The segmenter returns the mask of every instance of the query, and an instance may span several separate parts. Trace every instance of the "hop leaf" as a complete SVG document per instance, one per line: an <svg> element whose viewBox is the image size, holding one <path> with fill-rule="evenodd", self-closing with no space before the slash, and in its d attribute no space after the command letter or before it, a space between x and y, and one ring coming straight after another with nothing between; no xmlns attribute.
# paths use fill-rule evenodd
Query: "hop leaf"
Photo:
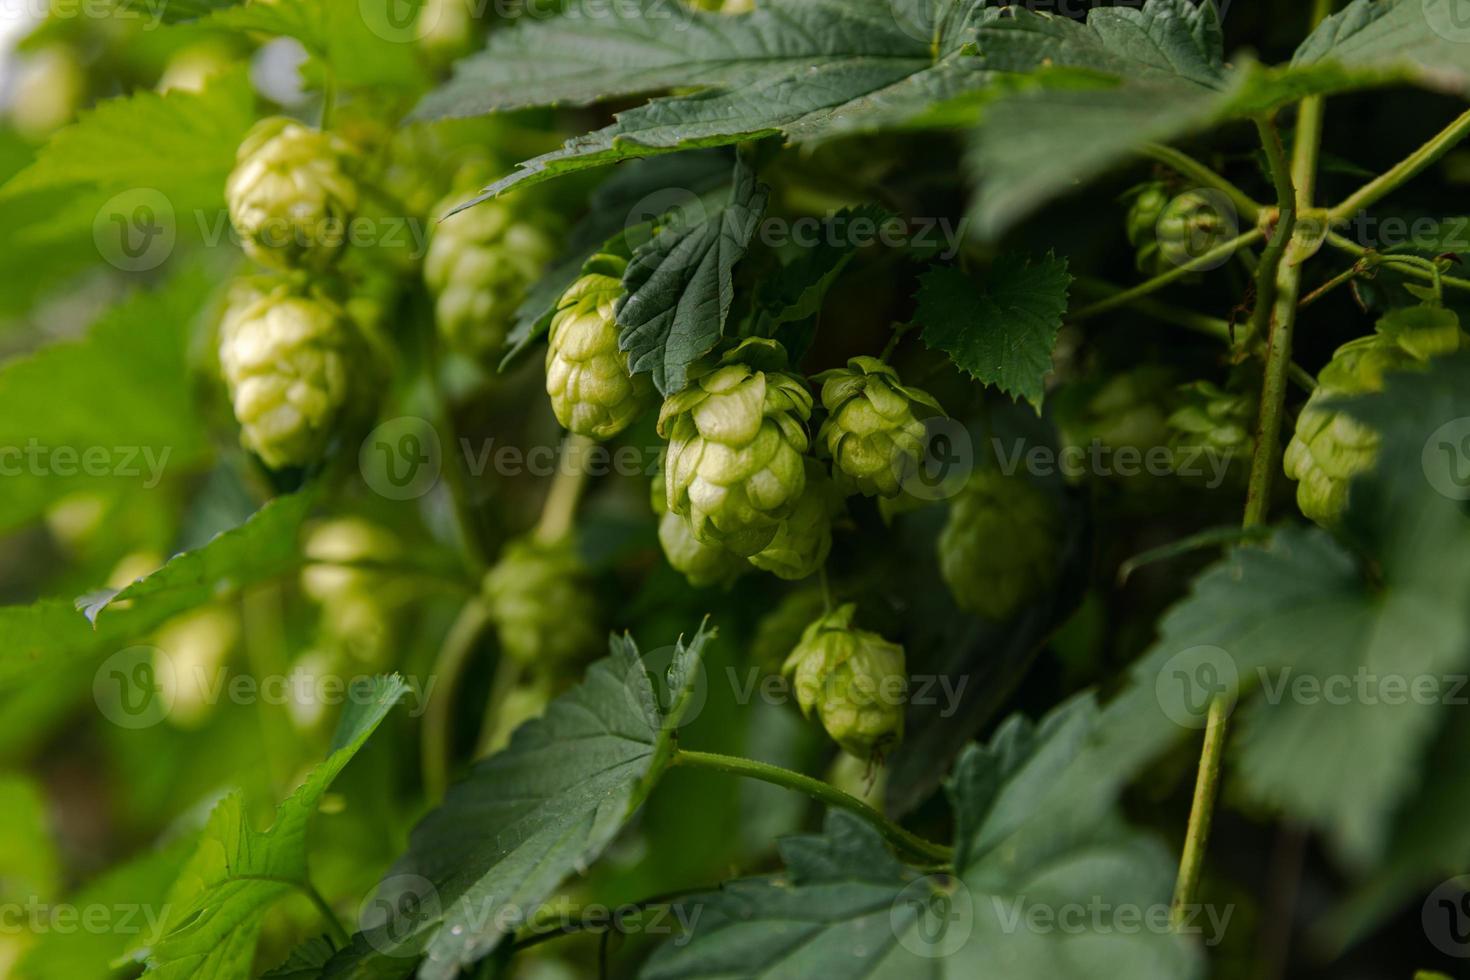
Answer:
<svg viewBox="0 0 1470 980"><path fill-rule="evenodd" d="M241 429L241 443L273 468L306 465L317 460L349 411L352 394L364 389L369 365L362 338L341 306L323 296L293 294L287 286L254 279L237 282L221 325L219 358Z"/></svg>
<svg viewBox="0 0 1470 980"><path fill-rule="evenodd" d="M568 539L551 545L528 537L508 543L498 563L488 572L482 585L504 652L524 664L553 664L575 659L598 648L600 633L587 574Z"/></svg>
<svg viewBox="0 0 1470 980"><path fill-rule="evenodd" d="M1318 377L1318 385L1303 408L1283 460L1286 475L1297 482L1297 504L1304 515L1323 526L1333 526L1346 510L1350 478L1373 467L1379 451L1379 437L1373 430L1330 405L1330 399L1381 391L1386 372L1424 369L1430 359L1470 347L1470 336L1461 330L1457 315L1449 309L1427 305L1391 311L1376 324L1376 333L1351 341L1338 349Z"/></svg>
<svg viewBox="0 0 1470 980"><path fill-rule="evenodd" d="M231 220L249 257L281 271L302 267L319 270L335 261L346 241L348 225L358 206L358 188L344 167L347 145L329 134L314 130L283 117L271 117L256 123L239 147L236 166L226 182L226 194Z"/></svg>
<svg viewBox="0 0 1470 980"><path fill-rule="evenodd" d="M1252 455L1258 400L1252 391L1228 391L1206 380L1180 386L1177 390L1180 404L1168 418L1169 446L1175 458L1177 471L1183 476L1196 472L1201 454L1223 462L1237 478L1244 472L1244 463Z"/></svg>
<svg viewBox="0 0 1470 980"><path fill-rule="evenodd" d="M546 366L546 388L558 421L571 432L604 441L626 428L649 404L654 388L647 376L630 374L627 354L619 350L615 306L624 292L621 279L627 261L612 255L597 255L587 264L590 269L564 293L550 326Z"/></svg>
<svg viewBox="0 0 1470 980"><path fill-rule="evenodd" d="M810 624L787 659L782 672L792 676L798 703L807 717L815 710L828 734L848 753L865 759L901 740L907 689L904 648L874 633L851 626L856 607L849 603Z"/></svg>
<svg viewBox="0 0 1470 980"><path fill-rule="evenodd" d="M554 242L541 228L544 222L523 219L509 204L491 200L445 218L436 226L424 262L424 281L435 298L436 323L441 337L450 349L476 358L492 358L503 348L513 319L529 288L554 256ZM451 195L436 209L441 213L462 202L460 195Z"/></svg>
<svg viewBox="0 0 1470 980"><path fill-rule="evenodd" d="M809 443L806 427L814 403L802 380L779 369L785 362L785 351L772 340L748 339L700 375L685 390L665 400L659 420L659 433L669 439L666 480L668 509L689 519L694 536L703 543L719 543L738 554L751 556L769 545L801 496L806 480L803 456Z"/></svg>
<svg viewBox="0 0 1470 980"><path fill-rule="evenodd" d="M847 367L824 372L812 379L822 384L821 399L829 415L817 436L832 458L839 487L869 496L895 497L901 492L900 481L924 453L925 428L914 407L928 410L925 414L944 414L937 400L922 390L902 386L895 370L877 358L863 356L850 359Z"/></svg>
<svg viewBox="0 0 1470 980"><path fill-rule="evenodd" d="M977 472L954 502L938 543L941 573L960 607L997 622L1010 619L1023 605L1050 585L1054 578L1060 535L1060 517L1045 495L1021 477L985 470Z"/></svg>

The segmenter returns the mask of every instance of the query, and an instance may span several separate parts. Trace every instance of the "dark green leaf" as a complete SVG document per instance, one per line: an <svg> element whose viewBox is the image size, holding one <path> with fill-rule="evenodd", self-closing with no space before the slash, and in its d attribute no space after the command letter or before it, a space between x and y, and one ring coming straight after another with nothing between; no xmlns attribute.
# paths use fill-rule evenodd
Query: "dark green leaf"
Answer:
<svg viewBox="0 0 1470 980"><path fill-rule="evenodd" d="M1016 398L1024 398L1040 411L1044 390L1044 377L1050 372L1052 352L1066 307L1071 278L1065 261L1050 256L1032 263L1011 252L994 261L983 286L977 286L964 272L952 267L936 267L923 276L916 317L926 344L949 354L956 366L983 383L992 384Z"/></svg>
<svg viewBox="0 0 1470 980"><path fill-rule="evenodd" d="M689 367L719 342L734 298L733 268L744 255L764 211L768 190L742 160L736 166L733 189L728 205L697 224L678 222L661 228L652 239L636 249L622 281L627 292L618 304L619 347L629 353L629 367L636 373L648 372L659 391L666 396L683 388Z"/></svg>

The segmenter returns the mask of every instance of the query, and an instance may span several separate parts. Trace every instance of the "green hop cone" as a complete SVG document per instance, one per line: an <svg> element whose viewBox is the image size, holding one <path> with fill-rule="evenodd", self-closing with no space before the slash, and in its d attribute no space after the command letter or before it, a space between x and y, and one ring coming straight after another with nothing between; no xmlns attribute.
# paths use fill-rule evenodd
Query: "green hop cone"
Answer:
<svg viewBox="0 0 1470 980"><path fill-rule="evenodd" d="M1123 198L1130 204L1125 219L1125 227L1128 240L1135 250L1135 265L1141 273L1151 277L1167 270L1162 256L1158 239L1158 227L1159 221L1170 201L1170 196L1166 187L1162 182L1152 181L1134 187Z"/></svg>
<svg viewBox="0 0 1470 980"><path fill-rule="evenodd" d="M424 262L424 280L435 300L436 325L448 348L474 358L492 358L502 350L515 314L529 289L555 255L555 244L550 236L504 201L488 200L446 218L435 225ZM444 214L465 200L464 195L452 194L435 211Z"/></svg>
<svg viewBox="0 0 1470 980"><path fill-rule="evenodd" d="M783 673L791 676L798 703L807 718L815 711L830 737L846 752L865 759L901 741L907 690L904 648L874 633L852 627L856 607L849 603L810 624L785 662Z"/></svg>
<svg viewBox="0 0 1470 980"><path fill-rule="evenodd" d="M1372 468L1379 452L1379 435L1345 413L1323 405L1325 401L1380 391L1386 373L1423 369L1432 358L1470 348L1470 336L1463 332L1455 312L1441 307L1425 305L1392 311L1379 321L1374 334L1353 340L1339 348L1318 376L1318 385L1303 408L1284 456L1284 472L1297 483L1297 501L1302 514L1322 525L1331 526L1339 520L1347 507L1350 478Z"/></svg>
<svg viewBox="0 0 1470 980"><path fill-rule="evenodd" d="M649 406L654 389L647 375L629 373L628 355L619 349L615 306L624 293L621 278L627 264L621 257L600 254L588 263L588 270L562 296L549 328L549 343L546 358L546 388L558 421L570 432L604 441L620 433Z"/></svg>
<svg viewBox="0 0 1470 980"><path fill-rule="evenodd" d="M1148 366L1117 375L1101 384L1077 384L1062 390L1055 400L1060 440L1069 457L1088 473L1095 465L1103 470L1093 475L1123 477L1114 464L1119 450L1136 453L1141 460L1151 452L1167 445L1170 435L1167 420L1176 385L1167 369ZM1077 481L1086 474L1069 468L1066 477Z"/></svg>
<svg viewBox="0 0 1470 980"><path fill-rule="evenodd" d="M483 591L505 653L523 664L556 664L574 660L597 649L600 633L595 605L585 570L569 539L552 545L529 537L508 542L497 564L485 575Z"/></svg>
<svg viewBox="0 0 1470 980"><path fill-rule="evenodd" d="M790 592L770 611L760 618L750 646L751 659L764 670L773 673L778 672L791 651L797 644L806 627L825 612L828 605L821 588L807 587Z"/></svg>
<svg viewBox="0 0 1470 980"><path fill-rule="evenodd" d="M670 512L667 508L667 495L663 459L651 484L651 504L654 512L660 516L658 535L661 547L670 566L685 576L692 586L699 588L717 585L726 587L751 568L743 556L737 555L718 543L704 543L695 538L687 518Z"/></svg>
<svg viewBox="0 0 1470 980"><path fill-rule="evenodd" d="M1247 391L1228 391L1209 381L1198 381L1178 387L1180 405L1167 419L1170 435L1168 444L1173 455L1177 472L1186 479L1202 478L1213 481L1220 472L1239 477L1244 473L1253 449L1258 400L1254 393Z"/></svg>
<svg viewBox="0 0 1470 980"><path fill-rule="evenodd" d="M241 429L241 443L273 468L307 465L319 459L327 444L350 413L353 393L365 391L369 362L361 335L343 308L324 296L295 294L288 286L247 279L236 283L220 328L219 361Z"/></svg>
<svg viewBox="0 0 1470 980"><path fill-rule="evenodd" d="M821 464L807 457L804 461L806 471L805 486L789 517L782 521L772 542L749 559L749 564L786 580L794 581L806 578L819 570L825 562L832 546L832 521L842 508L842 497Z"/></svg>
<svg viewBox="0 0 1470 980"><path fill-rule="evenodd" d="M225 186L230 218L247 254L258 263L282 270L304 268L320 271L336 260L348 238L348 225L358 207L358 187L346 168L348 146L336 137L282 117L271 117L258 122L249 132L237 151L237 163Z"/></svg>
<svg viewBox="0 0 1470 980"><path fill-rule="evenodd" d="M834 475L840 488L870 496L895 497L900 493L902 477L917 463L924 451L926 431L916 407L926 416L944 413L937 400L922 390L902 386L895 370L877 358L862 356L851 359L846 368L825 371L812 379L822 384L821 400L829 415L817 436L834 462Z"/></svg>
<svg viewBox="0 0 1470 980"><path fill-rule="evenodd" d="M952 503L949 518L937 542L941 574L960 607L995 622L1005 622L1054 582L1061 529L1060 515L1047 496L1021 476L1007 476L996 470L977 471Z"/></svg>
<svg viewBox="0 0 1470 980"><path fill-rule="evenodd" d="M748 339L711 366L704 367L684 390L665 399L659 419L659 433L669 440L667 455L667 509L688 518L695 537L703 543L717 543L742 556L754 555L770 544L802 495L807 477L803 461L809 442L806 426L814 402L802 379L784 371L785 350L771 340Z"/></svg>

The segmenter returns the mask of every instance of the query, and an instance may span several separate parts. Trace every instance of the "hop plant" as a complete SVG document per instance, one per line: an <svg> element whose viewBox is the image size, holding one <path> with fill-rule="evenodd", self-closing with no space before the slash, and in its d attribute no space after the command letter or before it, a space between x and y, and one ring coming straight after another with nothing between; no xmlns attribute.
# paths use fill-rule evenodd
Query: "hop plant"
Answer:
<svg viewBox="0 0 1470 980"><path fill-rule="evenodd" d="M316 461L351 410L352 394L364 389L363 379L370 366L361 336L343 308L324 296L294 293L285 285L250 279L237 282L220 328L219 361L241 429L241 443L273 468L305 465Z"/></svg>
<svg viewBox="0 0 1470 980"><path fill-rule="evenodd" d="M546 666L571 661L597 649L600 634L594 600L585 570L569 539L550 544L533 538L523 538L508 543L498 563L485 575L483 591L504 652L521 663Z"/></svg>
<svg viewBox="0 0 1470 980"><path fill-rule="evenodd" d="M226 194L231 220L249 257L260 263L281 270L300 268L321 270L335 261L347 239L348 224L358 206L358 187L346 168L348 148L341 140L283 117L269 117L254 125L238 148L236 166L227 180Z"/></svg>
<svg viewBox="0 0 1470 980"><path fill-rule="evenodd" d="M1169 446L1174 456L1177 470L1185 475L1199 464L1201 455L1213 461L1223 460L1229 471L1239 476L1244 470L1244 464L1252 454L1258 398L1250 391L1228 391L1209 381L1198 381L1178 387L1180 406L1166 419L1170 431Z"/></svg>
<svg viewBox="0 0 1470 980"><path fill-rule="evenodd" d="M1353 340L1339 348L1318 376L1318 384L1301 412L1283 460L1286 475L1297 482L1297 502L1302 514L1326 527L1337 523L1347 507L1350 478L1373 467L1380 442L1377 433L1343 412L1324 406L1328 400L1381 391L1385 373L1423 369L1432 358L1466 349L1470 342L1453 310L1426 305L1392 311L1378 322L1374 334Z"/></svg>
<svg viewBox="0 0 1470 980"><path fill-rule="evenodd" d="M842 508L842 497L821 464L807 457L804 461L806 474L804 488L789 517L782 521L772 542L749 559L749 564L783 579L793 581L806 578L820 569L827 559L832 543L832 521Z"/></svg>
<svg viewBox="0 0 1470 980"><path fill-rule="evenodd" d="M834 461L834 474L840 488L870 496L895 497L900 493L902 476L913 468L924 452L925 426L914 408L925 409L924 415L943 414L943 409L933 397L921 390L903 386L896 371L878 358L862 356L851 359L846 368L825 371L812 379L822 384L821 399L828 416L817 436Z"/></svg>
<svg viewBox="0 0 1470 980"><path fill-rule="evenodd" d="M864 759L901 741L907 690L904 648L874 633L853 627L856 606L848 603L810 624L786 660L782 671L791 677L799 705L807 718L815 711L829 736L848 753Z"/></svg>
<svg viewBox="0 0 1470 980"><path fill-rule="evenodd" d="M546 359L546 386L557 420L571 432L604 441L618 434L648 407L654 390L648 376L630 373L627 354L619 350L614 306L624 293L621 278L627 264L621 257L600 254L589 263L588 270L563 294L549 328L549 344Z"/></svg>
<svg viewBox="0 0 1470 980"><path fill-rule="evenodd" d="M719 543L741 556L752 556L770 544L805 489L806 473L803 458L809 444L806 426L814 402L800 377L784 372L785 350L773 340L748 339L698 375L685 390L664 400L658 431L669 440L667 455L667 509L688 518L695 538L704 543Z"/></svg>
<svg viewBox="0 0 1470 980"><path fill-rule="evenodd" d="M789 592L774 608L760 619L750 646L751 659L764 669L774 673L780 670L784 662L808 625L825 613L828 604L821 588L809 587Z"/></svg>
<svg viewBox="0 0 1470 980"><path fill-rule="evenodd" d="M441 220L434 230L424 262L424 281L435 298L436 325L447 347L475 358L493 357L503 348L513 317L531 285L554 256L554 240L541 228L545 223L525 218L508 203L492 199ZM435 211L442 214L463 202L464 197L452 193Z"/></svg>
<svg viewBox="0 0 1470 980"><path fill-rule="evenodd" d="M1027 602L1046 589L1054 580L1060 533L1060 516L1048 498L1023 477L1006 475L998 471L977 471L954 501L945 527L937 541L941 574L960 607L996 622L1008 621Z"/></svg>

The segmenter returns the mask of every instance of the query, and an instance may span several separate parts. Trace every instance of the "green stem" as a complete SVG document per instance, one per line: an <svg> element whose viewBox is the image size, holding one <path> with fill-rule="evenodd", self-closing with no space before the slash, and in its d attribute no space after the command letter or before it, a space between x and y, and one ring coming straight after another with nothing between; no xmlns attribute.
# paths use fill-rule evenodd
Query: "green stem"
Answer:
<svg viewBox="0 0 1470 980"><path fill-rule="evenodd" d="M569 534L574 523L577 509L588 475L586 464L588 455L596 443L590 438L569 433L564 439L557 471L545 501L540 519L534 533L537 540L547 544L558 542Z"/></svg>
<svg viewBox="0 0 1470 980"><path fill-rule="evenodd" d="M1371 206L1436 162L1470 134L1470 111L1466 111L1447 127L1395 166L1368 183L1329 212L1329 220L1334 224L1339 224Z"/></svg>
<svg viewBox="0 0 1470 980"><path fill-rule="evenodd" d="M1143 153L1190 179L1219 191L1227 196L1239 214L1253 225L1258 219L1262 206L1229 180L1205 164L1178 150L1163 144L1149 143L1142 148Z"/></svg>
<svg viewBox="0 0 1470 980"><path fill-rule="evenodd" d="M1128 302L1128 307L1162 322L1173 324L1233 346L1231 324L1225 320L1148 298L1140 298ZM1120 288L1099 279L1082 276L1074 280L1074 287L1078 292L1100 297L1111 296L1121 292ZM1308 393L1315 389L1317 383L1311 374L1293 362L1289 370L1291 380ZM1259 347L1251 352L1258 355L1264 354L1264 348Z"/></svg>
<svg viewBox="0 0 1470 980"><path fill-rule="evenodd" d="M1160 289L1198 269L1209 267L1260 240L1265 234L1259 227L1241 235L1167 272L1105 299L1068 314L1068 320L1076 322L1131 303Z"/></svg>
<svg viewBox="0 0 1470 980"><path fill-rule="evenodd" d="M243 874L235 876L235 880L246 881L257 881L283 885L296 890L312 902L321 916L339 948L344 948L351 944L351 939L329 904L314 885L310 882L281 876Z"/></svg>
<svg viewBox="0 0 1470 980"><path fill-rule="evenodd" d="M830 806L846 810L866 820L892 844L911 854L932 863L947 864L953 860L953 848L923 839L911 833L866 803L820 780L784 768L753 760L720 754L687 750L680 748L671 756L670 765L703 769L756 779L809 795Z"/></svg>
<svg viewBox="0 0 1470 980"><path fill-rule="evenodd" d="M1348 238L1336 232L1329 232L1325 239L1326 243L1340 250L1358 257L1368 259L1372 265L1381 264L1392 257L1385 256L1372 249L1360 245ZM1439 278L1442 286L1470 292L1470 280L1441 274ZM1411 266L1402 266L1398 271L1427 282L1434 282L1434 276L1422 268Z"/></svg>
<svg viewBox="0 0 1470 980"><path fill-rule="evenodd" d="M448 785L448 773L452 749L451 736L454 701L460 678L477 641L490 622L490 611L481 598L475 596L466 601L456 619L445 636L433 668L433 676L439 681L425 709L421 749L421 766L426 797L433 802L442 799Z"/></svg>
<svg viewBox="0 0 1470 980"><path fill-rule="evenodd" d="M1301 263L1311 251L1304 245L1299 254L1287 246L1296 241L1296 211L1299 200L1279 132L1270 118L1257 120L1277 194L1280 219L1260 263L1253 326L1269 335L1264 381L1243 524L1248 530L1264 522L1275 470L1300 285ZM1227 730L1228 702L1217 697L1209 707L1192 803L1170 915L1176 927L1184 922L1198 890L1215 806ZM1297 161L1298 167L1316 169L1316 149Z"/></svg>

